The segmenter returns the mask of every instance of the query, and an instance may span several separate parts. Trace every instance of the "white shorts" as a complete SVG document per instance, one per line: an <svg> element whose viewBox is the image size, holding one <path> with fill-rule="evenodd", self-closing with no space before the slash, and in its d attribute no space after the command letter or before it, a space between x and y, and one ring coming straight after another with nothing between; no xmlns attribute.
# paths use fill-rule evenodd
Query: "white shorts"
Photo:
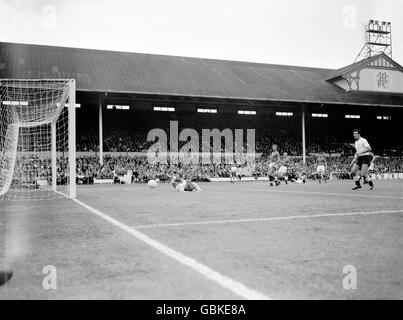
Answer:
<svg viewBox="0 0 403 320"><path fill-rule="evenodd" d="M318 164L317 169L316 171L319 173L321 173L325 172L325 166L323 165L319 165Z"/></svg>
<svg viewBox="0 0 403 320"><path fill-rule="evenodd" d="M283 173L283 174L287 172L287 167L285 166L281 166L278 171L279 173Z"/></svg>

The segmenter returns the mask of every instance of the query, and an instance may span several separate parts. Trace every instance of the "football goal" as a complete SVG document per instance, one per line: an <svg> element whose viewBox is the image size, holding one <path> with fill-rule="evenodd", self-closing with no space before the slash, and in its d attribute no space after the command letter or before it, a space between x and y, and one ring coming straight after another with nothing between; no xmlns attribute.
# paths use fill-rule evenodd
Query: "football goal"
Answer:
<svg viewBox="0 0 403 320"><path fill-rule="evenodd" d="M67 196L74 199L76 194L75 97L75 80L44 80L0 79L0 199L17 200L35 200L50 199Z"/></svg>

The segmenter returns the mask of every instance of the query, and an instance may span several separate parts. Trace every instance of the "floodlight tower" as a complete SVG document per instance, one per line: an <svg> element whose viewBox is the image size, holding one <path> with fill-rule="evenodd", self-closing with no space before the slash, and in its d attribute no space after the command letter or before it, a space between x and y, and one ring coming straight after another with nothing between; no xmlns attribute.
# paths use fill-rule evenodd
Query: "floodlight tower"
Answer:
<svg viewBox="0 0 403 320"><path fill-rule="evenodd" d="M383 53L387 55L392 59L392 43L391 22L381 21L371 19L365 26L365 43L359 54L357 56L354 62L358 61Z"/></svg>

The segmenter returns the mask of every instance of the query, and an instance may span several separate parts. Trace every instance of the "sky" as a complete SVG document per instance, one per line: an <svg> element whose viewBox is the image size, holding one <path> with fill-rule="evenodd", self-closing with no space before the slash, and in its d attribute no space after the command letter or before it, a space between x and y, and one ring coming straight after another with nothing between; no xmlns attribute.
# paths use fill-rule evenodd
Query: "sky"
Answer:
<svg viewBox="0 0 403 320"><path fill-rule="evenodd" d="M29 0L0 0L0 41L134 52L268 63L329 68L338 68L352 63L364 44L364 24L370 19L392 21L393 59L403 65L403 0L213 0Z"/></svg>

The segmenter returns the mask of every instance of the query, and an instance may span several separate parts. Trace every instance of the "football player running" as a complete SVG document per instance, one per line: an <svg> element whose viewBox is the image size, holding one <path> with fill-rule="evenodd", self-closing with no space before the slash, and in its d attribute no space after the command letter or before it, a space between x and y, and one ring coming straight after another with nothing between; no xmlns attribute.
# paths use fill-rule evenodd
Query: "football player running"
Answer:
<svg viewBox="0 0 403 320"><path fill-rule="evenodd" d="M361 177L365 184L369 184L371 191L374 187L373 182L368 174L368 170L371 163L373 157L372 155L372 150L368 142L365 138L361 137L361 129L354 129L353 134L355 141L355 146L356 152L352 161L350 165L352 168L350 174L355 180L355 185L351 190L356 190L362 188L360 182ZM360 175L357 175L358 171L360 171Z"/></svg>

